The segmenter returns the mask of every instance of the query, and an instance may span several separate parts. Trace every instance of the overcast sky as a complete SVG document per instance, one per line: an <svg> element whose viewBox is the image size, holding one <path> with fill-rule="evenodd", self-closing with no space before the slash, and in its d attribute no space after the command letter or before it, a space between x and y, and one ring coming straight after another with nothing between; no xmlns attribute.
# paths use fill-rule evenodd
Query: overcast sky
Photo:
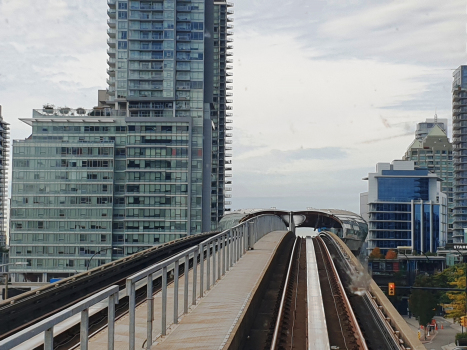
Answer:
<svg viewBox="0 0 467 350"><path fill-rule="evenodd" d="M345 209L359 212L359 193L365 191L367 184L361 179L375 169L375 163L400 159L413 138L416 123L432 117L436 110L439 118L451 118L451 96L452 70L466 62L466 0L412 0L408 1L350 0L236 0L234 10L234 107L233 208L274 207L296 210L308 207ZM22 117L30 117L32 108L41 108L44 103L73 107L91 107L97 104L97 90L106 88L107 6L106 0L0 0L0 103L3 107L3 116L11 125L11 139L27 138L31 128L17 120Z"/></svg>

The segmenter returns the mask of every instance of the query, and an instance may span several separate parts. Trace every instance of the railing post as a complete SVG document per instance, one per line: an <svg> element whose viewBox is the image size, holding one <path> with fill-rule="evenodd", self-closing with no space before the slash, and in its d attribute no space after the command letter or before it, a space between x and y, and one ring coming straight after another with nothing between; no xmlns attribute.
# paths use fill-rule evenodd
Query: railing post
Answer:
<svg viewBox="0 0 467 350"><path fill-rule="evenodd" d="M178 324L178 300L179 280L179 260L175 261L174 270L174 303L173 318L173 322L174 324Z"/></svg>
<svg viewBox="0 0 467 350"><path fill-rule="evenodd" d="M241 242L240 235L240 230L241 229L237 228L237 234L236 251L236 261L237 263L240 258L240 240Z"/></svg>
<svg viewBox="0 0 467 350"><path fill-rule="evenodd" d="M108 350L114 350L114 338L115 330L114 326L115 322L115 311L116 297L118 301L118 294L113 294L108 297Z"/></svg>
<svg viewBox="0 0 467 350"><path fill-rule="evenodd" d="M249 221L251 222L248 222L249 243L249 248L252 250L254 250L255 238L254 221Z"/></svg>
<svg viewBox="0 0 467 350"><path fill-rule="evenodd" d="M232 235L232 229L230 229L228 233L227 240L227 251L226 270L229 271L231 266L231 257Z"/></svg>
<svg viewBox="0 0 467 350"><path fill-rule="evenodd" d="M235 232L234 235L234 264L237 263L238 257L238 230L237 228L233 231Z"/></svg>
<svg viewBox="0 0 467 350"><path fill-rule="evenodd" d="M147 276L147 336L146 349L150 349L152 345L152 341L153 321L153 313L154 315L153 308L154 301L153 296L153 278L152 274L151 274Z"/></svg>
<svg viewBox="0 0 467 350"><path fill-rule="evenodd" d="M44 332L44 350L53 350L53 327L51 327Z"/></svg>
<svg viewBox="0 0 467 350"><path fill-rule="evenodd" d="M201 243L200 245L200 298L203 297L204 293L204 247Z"/></svg>
<svg viewBox="0 0 467 350"><path fill-rule="evenodd" d="M222 276L224 276L226 271L226 250L227 238L227 234L224 234L222 237Z"/></svg>
<svg viewBox="0 0 467 350"><path fill-rule="evenodd" d="M131 350L135 350L135 315L136 309L135 311L136 306L135 297L135 286L130 280L129 285L129 287L127 284L127 290L129 301L129 349Z"/></svg>
<svg viewBox="0 0 467 350"><path fill-rule="evenodd" d="M221 238L218 238L217 243L218 248L217 255L217 268L218 266L217 273L217 278L218 280L221 279L221 245L222 241Z"/></svg>
<svg viewBox="0 0 467 350"><path fill-rule="evenodd" d="M188 289L189 279L189 255L188 253L185 257L184 268L184 314L188 313L188 293L189 287ZM195 258L196 257L192 258L195 259Z"/></svg>
<svg viewBox="0 0 467 350"><path fill-rule="evenodd" d="M216 280L216 244L217 240L214 239L212 242L212 258L213 262L212 271L212 277L213 285L215 284Z"/></svg>
<svg viewBox="0 0 467 350"><path fill-rule="evenodd" d="M193 286L192 305L195 305L196 303L197 279L197 261L198 251L197 249L194 253L193 258ZM203 260L201 257L201 261Z"/></svg>
<svg viewBox="0 0 467 350"><path fill-rule="evenodd" d="M162 309L161 332L164 337L166 334L166 327L167 307L167 266L164 266L162 270Z"/></svg>
<svg viewBox="0 0 467 350"><path fill-rule="evenodd" d="M88 350L88 346L89 328L89 311L90 310L86 309L82 311L81 312L80 335L80 349L83 350Z"/></svg>
<svg viewBox="0 0 467 350"><path fill-rule="evenodd" d="M207 279L207 283L206 290L209 291L210 289L210 270L211 262L210 264L211 256L211 248L210 250L211 243L208 243L207 246L207 271L206 275Z"/></svg>

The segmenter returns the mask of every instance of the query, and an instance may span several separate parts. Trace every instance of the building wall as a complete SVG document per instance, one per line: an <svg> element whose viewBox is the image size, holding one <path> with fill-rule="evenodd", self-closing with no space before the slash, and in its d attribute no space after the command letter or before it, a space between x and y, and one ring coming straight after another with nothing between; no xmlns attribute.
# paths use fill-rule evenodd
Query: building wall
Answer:
<svg viewBox="0 0 467 350"><path fill-rule="evenodd" d="M95 111L85 111L86 119L71 111L65 116L60 116L60 109L49 112L35 111L33 115L42 117L27 120L33 127L33 135L25 140L13 142L13 176L11 210L11 262L28 261L28 266L13 266L11 270L24 273L18 278L35 281L37 276L50 277L52 273L71 273L86 269L92 256L91 268L109 262L113 259L188 235L190 226L201 232L201 217L193 217L189 207L198 197L190 197L190 178L200 178L201 161L192 159L190 149L193 127L191 118L162 118L152 122L150 118L143 123L107 109L102 116L88 116ZM53 115L53 119L46 119L47 114Z"/></svg>
<svg viewBox="0 0 467 350"><path fill-rule="evenodd" d="M454 209L454 242L459 243L464 242L465 230L467 227L467 66L461 66L453 72L453 86L453 149L454 171L455 186L454 187L454 198L455 202Z"/></svg>
<svg viewBox="0 0 467 350"><path fill-rule="evenodd" d="M379 247L383 252L402 246L410 246L414 249L425 252L430 251L435 251L446 238L447 222L446 195L440 192L437 183L438 179L436 175L424 170L414 170L414 162L408 161L398 161L391 164L378 163L377 172L368 174L368 192L369 234L367 240L368 244L367 249L369 254L374 247Z"/></svg>
<svg viewBox="0 0 467 350"><path fill-rule="evenodd" d="M0 247L6 246L7 242L7 235L8 215L7 211L8 199L8 183L7 179L8 175L9 149L9 124L5 122L2 116L2 109L0 104Z"/></svg>
<svg viewBox="0 0 467 350"><path fill-rule="evenodd" d="M431 128L425 127L425 136L414 141L408 148L402 159L413 161L415 166L421 168L425 168L438 175L443 180L441 183L441 191L447 194L448 208L448 232L447 243L454 243L453 231L454 212L454 173L452 153L452 145L444 131L439 129L434 131L440 131L443 133L435 132L430 132L436 123L428 123L428 119L427 122L419 124L433 124ZM448 125L440 120L437 124Z"/></svg>

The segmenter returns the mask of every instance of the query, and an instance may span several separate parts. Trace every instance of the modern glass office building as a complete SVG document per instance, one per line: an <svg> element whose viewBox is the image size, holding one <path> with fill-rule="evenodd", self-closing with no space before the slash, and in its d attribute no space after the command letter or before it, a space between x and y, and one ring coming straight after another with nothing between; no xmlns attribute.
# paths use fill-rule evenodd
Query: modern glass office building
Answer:
<svg viewBox="0 0 467 350"><path fill-rule="evenodd" d="M454 175L452 149L452 145L447 136L446 131L447 121L439 120L436 118L417 125L416 138L408 148L402 160L409 160L414 161L415 168L426 169L436 174L442 179L441 186L441 191L447 195L448 201L448 234L446 243L456 243L461 242L458 236L453 237L454 205Z"/></svg>
<svg viewBox="0 0 467 350"><path fill-rule="evenodd" d="M99 106L91 109L46 106L33 112L32 118L22 120L33 127L32 134L27 140L13 141L13 177L11 222L12 262L27 261L28 265L14 267L16 281L46 281L53 277L62 277L183 236L213 230L228 208L230 194L231 146L231 82L231 24L232 4L224 2L186 1L109 1L108 20L108 91L99 91Z"/></svg>
<svg viewBox="0 0 467 350"><path fill-rule="evenodd" d="M452 104L453 120L453 151L455 184L454 189L454 198L455 202L454 211L454 235L457 239L456 242L467 242L466 238L467 224L467 66L464 65L455 70L453 74L454 78L452 92L453 100Z"/></svg>
<svg viewBox="0 0 467 350"><path fill-rule="evenodd" d="M368 181L368 193L360 197L367 202L360 205L367 208L367 213L361 213L368 218L369 232L367 239L367 248L368 254L376 247L380 248L382 252L399 247L407 247L420 253L427 252L435 252L439 246L444 246L447 236L447 196L438 190L440 180L437 175L426 170L416 170L413 161L395 161L391 163L377 163L376 173L371 173L364 179Z"/></svg>

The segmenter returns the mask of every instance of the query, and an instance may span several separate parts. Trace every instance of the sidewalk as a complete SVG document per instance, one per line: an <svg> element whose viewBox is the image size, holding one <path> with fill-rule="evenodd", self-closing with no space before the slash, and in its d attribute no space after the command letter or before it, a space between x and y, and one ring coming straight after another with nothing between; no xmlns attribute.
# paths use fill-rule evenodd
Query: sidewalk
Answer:
<svg viewBox="0 0 467 350"><path fill-rule="evenodd" d="M410 318L406 315L401 316L403 317L406 322L415 333L417 335L419 330L421 335L420 340L423 344L430 343L432 342L438 333L437 329L431 332L430 331L430 335L427 335L425 340L425 331L424 329L420 329L420 327L419 323L415 317Z"/></svg>

